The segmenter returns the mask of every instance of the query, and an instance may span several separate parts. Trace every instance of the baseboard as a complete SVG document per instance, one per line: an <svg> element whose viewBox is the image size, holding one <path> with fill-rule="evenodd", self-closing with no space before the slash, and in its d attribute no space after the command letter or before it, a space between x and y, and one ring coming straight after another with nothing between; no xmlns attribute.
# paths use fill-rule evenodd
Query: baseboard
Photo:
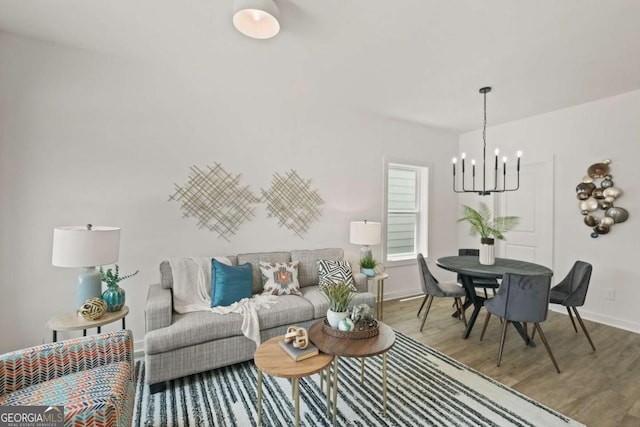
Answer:
<svg viewBox="0 0 640 427"><path fill-rule="evenodd" d="M640 333L640 324L635 322L631 322L595 313L585 310L580 306L579 311L580 316L584 319L603 324L625 330L636 333ZM562 306L550 305L550 310L567 315L566 308Z"/></svg>
<svg viewBox="0 0 640 427"><path fill-rule="evenodd" d="M145 353L144 352L144 341L140 340L138 341L134 341L134 358L144 358Z"/></svg>
<svg viewBox="0 0 640 427"><path fill-rule="evenodd" d="M405 289L406 290L393 292L388 292L384 294L384 299L385 301L401 299L402 298L412 297L418 295L424 295L422 291L419 289L412 289L414 290L408 289L409 290Z"/></svg>

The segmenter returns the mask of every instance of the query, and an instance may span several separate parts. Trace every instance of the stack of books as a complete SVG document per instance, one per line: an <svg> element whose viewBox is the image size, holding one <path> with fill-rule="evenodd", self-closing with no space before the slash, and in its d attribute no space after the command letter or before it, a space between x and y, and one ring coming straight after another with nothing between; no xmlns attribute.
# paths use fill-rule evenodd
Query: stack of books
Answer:
<svg viewBox="0 0 640 427"><path fill-rule="evenodd" d="M314 345L310 343L308 345L305 349L295 348L292 344L286 343L282 339L279 343L286 353L295 361L301 361L319 354L318 348Z"/></svg>

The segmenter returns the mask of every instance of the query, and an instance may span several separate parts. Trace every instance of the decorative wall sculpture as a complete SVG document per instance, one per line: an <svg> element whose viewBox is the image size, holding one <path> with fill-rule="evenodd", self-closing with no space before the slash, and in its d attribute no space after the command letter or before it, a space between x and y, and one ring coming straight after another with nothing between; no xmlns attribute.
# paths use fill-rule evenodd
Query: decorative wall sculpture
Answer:
<svg viewBox="0 0 640 427"><path fill-rule="evenodd" d="M610 160L606 159L599 163L592 164L587 170L587 174L577 186L576 191L577 197L580 201L579 206L581 214L584 215L584 223L592 229L591 237L596 238L600 235L608 234L612 225L626 221L628 217L628 213L624 208L613 205L622 194L622 192L619 188L614 186L613 178L609 170Z"/></svg>
<svg viewBox="0 0 640 427"><path fill-rule="evenodd" d="M215 163L213 167L207 166L208 170L204 171L195 166L190 167L192 173L184 186L175 185L177 191L168 198L181 203L180 207L184 212L182 217L194 217L198 220L197 224L199 228L206 228L217 233L228 242L230 236L234 235L242 223L251 220L254 216L255 204L261 200L253 194L247 186L239 186L240 174L233 176L224 170L220 164Z"/></svg>
<svg viewBox="0 0 640 427"><path fill-rule="evenodd" d="M299 177L295 170L288 171L285 177L280 176L278 173L274 173L269 190L261 189L262 195L267 205L268 217L274 217L278 219L278 225L289 229L303 239L303 234L307 232L314 221L318 220L321 215L321 206L324 202L315 189L311 189L311 180L305 180Z"/></svg>

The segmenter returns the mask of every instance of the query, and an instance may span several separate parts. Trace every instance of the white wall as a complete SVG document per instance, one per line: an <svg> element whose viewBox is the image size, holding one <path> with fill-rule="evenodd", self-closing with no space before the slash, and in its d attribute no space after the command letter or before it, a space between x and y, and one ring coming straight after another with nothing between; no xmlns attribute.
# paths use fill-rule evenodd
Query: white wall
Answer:
<svg viewBox="0 0 640 427"><path fill-rule="evenodd" d="M639 250L640 223L637 219L640 212L640 176L637 171L640 152L640 90L625 94L490 128L487 134L487 152L491 154L497 145L504 152L514 153L518 149L522 149L526 160L534 162L554 158L554 186L548 190L553 196L553 221L547 225L554 229L553 256L554 283L562 279L577 259L592 263L594 268L586 303L582 311L583 317L640 333L640 319L636 302L640 297L640 271L637 267ZM583 222L574 190L590 165L604 159L611 159L610 170L615 185L623 190L623 194L614 205L626 208L630 215L628 221L613 226L610 233L596 239L590 238L590 230ZM460 135L460 149L481 157L482 140L481 131ZM468 226L459 225L459 240L462 247L476 241L467 235ZM615 300L606 299L610 290L615 292ZM475 203L469 197L460 200L464 203ZM518 191L528 191L523 187Z"/></svg>
<svg viewBox="0 0 640 427"><path fill-rule="evenodd" d="M122 283L131 312L127 320L139 349L144 333L143 312L148 285L159 281L158 265L162 259L175 256L235 254L239 252L343 246L349 259L357 259L359 247L348 244L348 223L355 219L379 220L382 216L383 156L423 160L431 166L431 253L434 258L454 251L456 226L451 217L436 212L454 212L458 201L449 190L449 160L459 141L454 134L393 121L339 105L317 103L295 91L271 98L267 89L249 79L231 80L222 93L214 93L203 78L207 73L174 73L162 65L68 48L0 33L0 287L1 353L51 340L49 331L43 326L51 315L73 309L75 270L51 267L52 230L55 226L86 224L118 226L122 228L119 265L124 274L139 269L141 274ZM275 219L268 219L262 204L254 220L244 225L228 244L211 232L197 229L193 219L184 219L177 203L167 201L176 184L186 183L190 165L204 166L218 162L229 172L242 174L241 182L257 193L268 186L273 173L295 169L303 178L310 179L326 202L321 220L314 224L304 240L277 226ZM419 288L417 269L414 265L388 269L387 293L392 296L414 294ZM61 339L80 333L64 333Z"/></svg>

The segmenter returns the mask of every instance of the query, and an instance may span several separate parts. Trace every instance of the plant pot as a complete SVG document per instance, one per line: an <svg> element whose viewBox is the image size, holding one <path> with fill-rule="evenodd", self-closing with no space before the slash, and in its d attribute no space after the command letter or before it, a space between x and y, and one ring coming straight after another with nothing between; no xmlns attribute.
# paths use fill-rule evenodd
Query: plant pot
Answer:
<svg viewBox="0 0 640 427"><path fill-rule="evenodd" d="M115 312L121 310L125 304L125 297L126 295L125 290L116 285L108 286L102 295L102 297L106 303L108 312Z"/></svg>
<svg viewBox="0 0 640 427"><path fill-rule="evenodd" d="M361 268L360 271L365 275L369 277L373 277L377 274L376 273L375 269L363 268Z"/></svg>
<svg viewBox="0 0 640 427"><path fill-rule="evenodd" d="M479 252L479 263L485 265L491 265L495 264L495 253L494 238L481 238L481 244Z"/></svg>
<svg viewBox="0 0 640 427"><path fill-rule="evenodd" d="M349 317L349 311L341 312L335 312L330 309L328 310L327 311L327 320L329 324L332 328L337 329L339 328L340 321L348 317Z"/></svg>

